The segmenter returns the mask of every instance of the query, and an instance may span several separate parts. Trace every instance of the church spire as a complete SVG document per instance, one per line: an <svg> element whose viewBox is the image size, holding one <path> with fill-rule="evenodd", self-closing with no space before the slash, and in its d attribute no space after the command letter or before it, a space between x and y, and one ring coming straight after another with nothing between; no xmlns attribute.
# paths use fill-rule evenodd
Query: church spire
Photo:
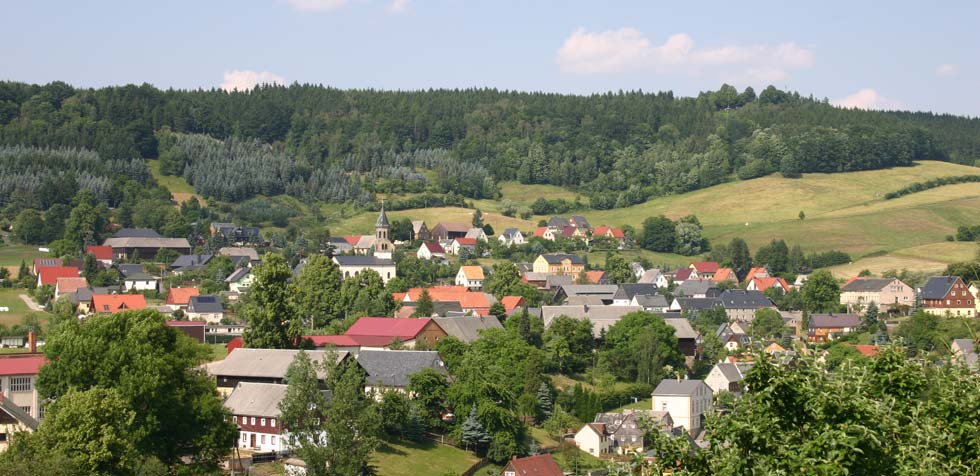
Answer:
<svg viewBox="0 0 980 476"><path fill-rule="evenodd" d="M376 224L376 228L390 228L390 225L387 216L385 212L384 204L384 200L382 197L381 204L381 209Z"/></svg>

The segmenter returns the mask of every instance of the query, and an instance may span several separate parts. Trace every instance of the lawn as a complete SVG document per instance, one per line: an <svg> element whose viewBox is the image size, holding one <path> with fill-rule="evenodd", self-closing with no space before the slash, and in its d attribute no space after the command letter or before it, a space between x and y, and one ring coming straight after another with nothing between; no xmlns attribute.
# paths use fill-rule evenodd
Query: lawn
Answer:
<svg viewBox="0 0 980 476"><path fill-rule="evenodd" d="M0 312L0 325L9 327L21 323L24 316L31 312L27 305L19 296L21 294L26 294L26 290L17 288L0 288L0 307L6 307L10 308L10 312ZM38 312L38 314L47 317L48 313ZM46 318L41 321L46 324Z"/></svg>
<svg viewBox="0 0 980 476"><path fill-rule="evenodd" d="M950 263L968 261L974 258L980 248L976 243L952 242L943 241L896 250L885 255L862 258L850 263L829 268L834 275L840 278L849 278L855 276L863 270L868 270L874 274L879 275L884 271L905 269L916 272L942 272Z"/></svg>
<svg viewBox="0 0 980 476"><path fill-rule="evenodd" d="M19 266L23 260L30 268L35 258L47 257L48 253L38 251L38 247L33 245L0 245L0 266L9 267L15 279Z"/></svg>
<svg viewBox="0 0 980 476"><path fill-rule="evenodd" d="M191 197L197 197L202 204L206 204L205 200L200 195L196 194L192 186L188 184L183 177L173 176L165 176L160 173L160 165L159 160L148 160L148 166L154 178L158 184L166 188L170 191L175 202L179 204Z"/></svg>
<svg viewBox="0 0 980 476"><path fill-rule="evenodd" d="M460 475L480 460L473 453L449 446L429 442L419 443L395 439L384 440L379 449L375 451L371 459L371 463L376 469L377 476L398 476L437 475L452 472Z"/></svg>
<svg viewBox="0 0 980 476"><path fill-rule="evenodd" d="M647 399L642 399L634 403L627 404L613 410L611 410L611 413L616 413L621 412L624 410L652 410L652 398L645 398Z"/></svg>
<svg viewBox="0 0 980 476"><path fill-rule="evenodd" d="M439 207L387 212L389 220L404 218L425 221L430 230L437 224L441 222L448 222L471 223L473 210L455 207ZM335 237L346 234L364 234L373 232L378 212L365 212L358 215L331 225L330 230ZM515 227L525 231L533 229L537 223L513 217L506 217L498 213L482 210L484 222L491 224L497 234L507 228Z"/></svg>

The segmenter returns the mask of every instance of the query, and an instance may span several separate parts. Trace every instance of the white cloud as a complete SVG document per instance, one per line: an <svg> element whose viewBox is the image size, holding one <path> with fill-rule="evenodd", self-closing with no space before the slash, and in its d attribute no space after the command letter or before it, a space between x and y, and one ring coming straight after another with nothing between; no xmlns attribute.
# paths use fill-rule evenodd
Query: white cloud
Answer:
<svg viewBox="0 0 980 476"><path fill-rule="evenodd" d="M343 6L347 3L347 0L286 0L294 9L302 11L329 11L337 9Z"/></svg>
<svg viewBox="0 0 980 476"><path fill-rule="evenodd" d="M906 108L902 102L885 97L879 94L876 90L869 88L864 88L853 94L833 101L834 105L845 108L853 108L875 110L894 110Z"/></svg>
<svg viewBox="0 0 980 476"><path fill-rule="evenodd" d="M285 78L274 73L263 71L259 72L248 70L233 70L224 72L223 81L219 88L228 91L236 90L243 91L250 90L255 86L261 84L286 84Z"/></svg>
<svg viewBox="0 0 980 476"><path fill-rule="evenodd" d="M407 12L410 6L410 0L394 0L386 7L386 11L391 14L398 14Z"/></svg>
<svg viewBox="0 0 980 476"><path fill-rule="evenodd" d="M814 56L812 52L791 42L774 45L726 45L715 47L697 48L693 38L685 32L671 35L663 45L655 45L639 31L629 26L618 29L599 32L589 32L580 27L568 37L557 52L555 60L562 72L573 74L606 74L634 70L678 71L695 74L712 69L726 70L730 74L735 71L737 76L768 81L776 81L788 78L787 70L806 68L813 64Z"/></svg>
<svg viewBox="0 0 980 476"><path fill-rule="evenodd" d="M936 67L935 74L940 77L951 77L957 73L957 69L956 65L950 64L943 64Z"/></svg>

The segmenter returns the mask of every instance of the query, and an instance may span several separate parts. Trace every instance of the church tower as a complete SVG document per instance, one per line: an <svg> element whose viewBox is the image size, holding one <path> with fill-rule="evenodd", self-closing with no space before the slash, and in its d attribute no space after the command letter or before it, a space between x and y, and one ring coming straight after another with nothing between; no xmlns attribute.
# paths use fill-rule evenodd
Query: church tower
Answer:
<svg viewBox="0 0 980 476"><path fill-rule="evenodd" d="M394 246L390 240L390 224L385 212L383 198L382 200L380 213L376 222L375 230L374 256L383 259L391 259Z"/></svg>

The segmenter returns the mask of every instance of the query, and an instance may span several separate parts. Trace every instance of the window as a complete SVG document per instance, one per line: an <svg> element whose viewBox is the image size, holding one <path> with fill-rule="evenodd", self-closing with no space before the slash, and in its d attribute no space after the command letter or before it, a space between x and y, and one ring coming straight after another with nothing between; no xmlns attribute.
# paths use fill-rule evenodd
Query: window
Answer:
<svg viewBox="0 0 980 476"><path fill-rule="evenodd" d="M276 419L272 418L274 419L271 419L270 426L275 427L276 425Z"/></svg>
<svg viewBox="0 0 980 476"><path fill-rule="evenodd" d="M255 417L251 417L251 422L250 420L251 425L255 425L256 423L256 419Z"/></svg>
<svg viewBox="0 0 980 476"><path fill-rule="evenodd" d="M33 377L11 377L10 380L10 392L27 392L32 390Z"/></svg>
<svg viewBox="0 0 980 476"><path fill-rule="evenodd" d="M6 442L7 440L7 433L0 433L0 442Z"/></svg>
<svg viewBox="0 0 980 476"><path fill-rule="evenodd" d="M262 434L264 435L261 435L261 439L260 440L261 444L266 444L266 435Z"/></svg>
<svg viewBox="0 0 980 476"><path fill-rule="evenodd" d="M267 422L266 418L261 418L260 423L261 426L266 426L266 422Z"/></svg>
<svg viewBox="0 0 980 476"><path fill-rule="evenodd" d="M237 416L233 416L233 421L236 423L238 423L238 419Z"/></svg>
<svg viewBox="0 0 980 476"><path fill-rule="evenodd" d="M277 437L275 436L271 436L271 443L272 445L276 445L277 443Z"/></svg>
<svg viewBox="0 0 980 476"><path fill-rule="evenodd" d="M248 438L247 433L243 432L242 434L241 432L241 440L244 444L245 441L246 443Z"/></svg>
<svg viewBox="0 0 980 476"><path fill-rule="evenodd" d="M20 408L25 412L28 414L31 414L32 407L30 406L21 406Z"/></svg>

